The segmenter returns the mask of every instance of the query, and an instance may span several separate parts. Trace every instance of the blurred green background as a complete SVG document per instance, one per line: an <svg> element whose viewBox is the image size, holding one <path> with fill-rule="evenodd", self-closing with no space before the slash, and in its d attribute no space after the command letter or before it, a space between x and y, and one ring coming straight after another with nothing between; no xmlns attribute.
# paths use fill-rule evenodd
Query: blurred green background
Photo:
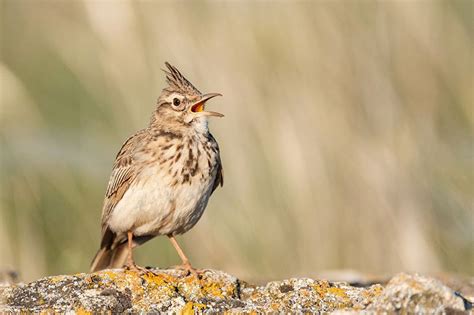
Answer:
<svg viewBox="0 0 474 315"><path fill-rule="evenodd" d="M226 114L225 118L211 120L210 128L220 145L225 172L225 186L215 192L200 223L179 239L195 267L221 269L245 279L268 279L302 275L313 276L325 270L351 269L371 273L386 273L402 271L474 273L473 162L473 5L471 1L385 1L261 2L11 1L1 0L0 126L1 132L0 268L14 268L28 281L44 275L87 271L99 244L101 204L114 158L124 140L133 132L146 126L158 95L165 84L162 68L165 60L177 66L202 92L220 92L225 96L210 103L210 107ZM138 263L164 267L181 262L166 238L158 238L137 249Z"/></svg>

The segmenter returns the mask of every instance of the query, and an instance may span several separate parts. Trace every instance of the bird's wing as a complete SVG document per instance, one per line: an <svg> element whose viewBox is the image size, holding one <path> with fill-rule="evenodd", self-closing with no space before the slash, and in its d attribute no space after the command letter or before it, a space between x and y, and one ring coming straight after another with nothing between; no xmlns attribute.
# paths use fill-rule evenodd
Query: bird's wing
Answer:
<svg viewBox="0 0 474 315"><path fill-rule="evenodd" d="M133 182L140 170L135 162L134 156L137 152L137 148L141 147L143 141L147 134L146 130L141 130L126 140L117 154L107 188L105 196L102 214L102 234L104 234L106 230L108 220L113 210Z"/></svg>
<svg viewBox="0 0 474 315"><path fill-rule="evenodd" d="M222 187L224 183L223 173L223 169L222 164L220 158L219 159L218 164L218 168L215 180L214 181L212 192L214 192L216 188L220 185Z"/></svg>
<svg viewBox="0 0 474 315"><path fill-rule="evenodd" d="M213 184L212 193L214 192L216 188L220 185L222 187L224 183L223 173L223 169L221 160L220 156L220 152L218 144L214 137L209 132L209 137L211 142L213 142L213 146L215 147L217 156L217 171L215 179Z"/></svg>

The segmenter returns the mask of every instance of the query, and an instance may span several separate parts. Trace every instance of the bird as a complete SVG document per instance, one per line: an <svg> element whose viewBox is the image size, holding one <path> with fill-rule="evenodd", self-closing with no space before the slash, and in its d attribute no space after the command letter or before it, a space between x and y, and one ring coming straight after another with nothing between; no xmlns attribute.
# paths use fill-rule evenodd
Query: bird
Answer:
<svg viewBox="0 0 474 315"><path fill-rule="evenodd" d="M179 268L195 273L196 271L176 240L176 236L189 231L200 219L208 203L210 197L219 185L223 186L223 171L218 143L209 131L208 124L208 117L224 117L221 113L205 110L206 102L215 97L223 95L219 93L202 93L171 64L165 62L165 73L167 85L162 91L147 127L135 133L126 140L116 156L106 191L102 211L100 248L91 263L91 273L105 269L125 267L136 271L140 270L133 259L133 248L138 246L157 236L167 236L183 262Z"/></svg>

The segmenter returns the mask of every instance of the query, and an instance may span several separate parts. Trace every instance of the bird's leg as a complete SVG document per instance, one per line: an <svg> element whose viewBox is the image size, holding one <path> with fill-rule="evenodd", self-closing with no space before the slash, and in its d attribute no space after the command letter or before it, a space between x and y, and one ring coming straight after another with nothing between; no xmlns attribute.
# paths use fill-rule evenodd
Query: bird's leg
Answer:
<svg viewBox="0 0 474 315"><path fill-rule="evenodd" d="M140 275L146 274L152 272L146 268L139 266L136 265L133 258L133 246L134 248L133 239L133 233L130 231L127 232L128 244L128 252L127 261L125 265L125 268L129 270L137 272Z"/></svg>
<svg viewBox="0 0 474 315"><path fill-rule="evenodd" d="M135 271L141 271L137 267L134 261L133 256L133 241L132 243L133 237L133 233L130 231L127 232L128 244L128 254L126 266L129 269Z"/></svg>
<svg viewBox="0 0 474 315"><path fill-rule="evenodd" d="M183 269L191 273L198 278L197 271L191 265L188 258L187 258L182 249L181 249L174 236L170 234L168 236L172 244L176 250L178 254L182 260L182 265L176 266L179 269Z"/></svg>

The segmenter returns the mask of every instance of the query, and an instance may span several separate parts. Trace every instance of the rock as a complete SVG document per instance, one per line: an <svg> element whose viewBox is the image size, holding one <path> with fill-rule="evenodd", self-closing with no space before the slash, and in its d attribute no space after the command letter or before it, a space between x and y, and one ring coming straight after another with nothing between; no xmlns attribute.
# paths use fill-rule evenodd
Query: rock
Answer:
<svg viewBox="0 0 474 315"><path fill-rule="evenodd" d="M261 286L251 285L221 271L205 270L198 279L192 275L186 275L184 271L172 269L163 270L155 269L140 273L127 270L118 269L101 271L96 273L48 277L26 284L5 284L0 287L0 313L11 312L77 312L148 313L152 312L213 313L219 312L244 313L269 311L291 313L311 313L324 312L347 313L364 311L368 313L386 312L425 313L456 311L462 312L471 307L470 300L457 293L439 281L432 278L416 275L400 274L391 279L386 285L375 284L364 287L350 285L344 282L333 282L303 278L274 281Z"/></svg>
<svg viewBox="0 0 474 315"><path fill-rule="evenodd" d="M424 277L417 275L399 274L390 280L383 291L370 306L369 309L380 311L393 312L402 310L409 313L421 313L425 314L432 313L441 313L448 309L453 310L464 310L472 308L472 305L465 307L462 297L454 291L446 286L436 279Z"/></svg>

